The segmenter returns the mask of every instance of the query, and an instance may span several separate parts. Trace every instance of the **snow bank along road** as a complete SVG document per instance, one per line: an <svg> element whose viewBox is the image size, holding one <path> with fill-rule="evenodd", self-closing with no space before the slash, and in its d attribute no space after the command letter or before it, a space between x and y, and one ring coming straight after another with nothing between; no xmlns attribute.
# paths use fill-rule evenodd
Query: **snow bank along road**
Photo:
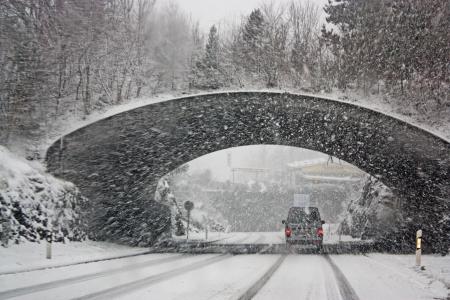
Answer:
<svg viewBox="0 0 450 300"><path fill-rule="evenodd" d="M393 265L387 257L352 255L239 255L217 254L195 255L165 254L150 254L100 262L0 276L0 299L236 299L387 299L447 299L447 288L440 282L423 276L412 268L398 268L395 264L395 258L391 258Z"/></svg>

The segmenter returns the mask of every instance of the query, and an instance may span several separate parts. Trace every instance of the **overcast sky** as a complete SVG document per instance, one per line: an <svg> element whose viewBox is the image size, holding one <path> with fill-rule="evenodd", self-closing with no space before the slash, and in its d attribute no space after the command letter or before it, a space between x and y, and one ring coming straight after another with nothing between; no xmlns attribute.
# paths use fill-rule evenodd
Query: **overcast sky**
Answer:
<svg viewBox="0 0 450 300"><path fill-rule="evenodd" d="M158 2L163 3L170 1L172 1L179 4L181 8L190 14L194 20L198 20L202 29L206 31L214 24L218 25L224 20L236 20L241 16L250 14L250 12L262 2L262 0L161 0ZM322 6L329 2L327 0L309 0L316 4ZM293 0L272 0L278 3L287 3ZM295 0L301 2L306 2L307 0Z"/></svg>

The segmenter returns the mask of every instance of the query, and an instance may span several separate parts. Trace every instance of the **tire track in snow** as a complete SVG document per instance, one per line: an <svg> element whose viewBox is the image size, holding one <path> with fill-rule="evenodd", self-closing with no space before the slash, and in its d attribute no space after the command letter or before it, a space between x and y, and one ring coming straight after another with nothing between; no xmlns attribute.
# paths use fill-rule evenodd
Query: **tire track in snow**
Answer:
<svg viewBox="0 0 450 300"><path fill-rule="evenodd" d="M353 289L345 276L342 272L328 255L325 255L324 257L331 267L335 276L342 299L351 300L359 300L359 298Z"/></svg>
<svg viewBox="0 0 450 300"><path fill-rule="evenodd" d="M324 278L324 282L326 293L326 299L331 300L347 300L344 298L342 298L341 293L339 289L339 284L334 273L332 268L329 263L325 258L324 256L321 256L321 268L322 278Z"/></svg>
<svg viewBox="0 0 450 300"><path fill-rule="evenodd" d="M170 257L164 258L151 260L143 263L137 263L130 265L111 269L99 272L68 278L50 282L24 287L6 291L0 292L0 299L5 299L25 295L34 293L46 290L57 288L65 286L98 278L122 272L131 271L129 270L139 269L162 264L184 258L188 258L190 256L178 255L180 256Z"/></svg>
<svg viewBox="0 0 450 300"><path fill-rule="evenodd" d="M107 289L103 290L76 298L73 300L100 299L110 299L111 297L126 294L128 291L141 288L146 287L182 274L198 269L231 257L233 257L229 255L225 254L223 255L215 256L192 264L171 270L158 274L146 277L132 282L119 285L112 288Z"/></svg>
<svg viewBox="0 0 450 300"><path fill-rule="evenodd" d="M287 255L281 255L277 260L270 268L267 272L262 275L251 287L238 298L238 300L248 300L252 299L267 282L277 270L283 262Z"/></svg>

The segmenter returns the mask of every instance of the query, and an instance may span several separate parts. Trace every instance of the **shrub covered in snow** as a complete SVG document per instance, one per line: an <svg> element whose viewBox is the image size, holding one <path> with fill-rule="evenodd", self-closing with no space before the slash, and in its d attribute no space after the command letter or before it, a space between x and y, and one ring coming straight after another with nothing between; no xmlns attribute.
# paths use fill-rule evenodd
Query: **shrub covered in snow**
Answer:
<svg viewBox="0 0 450 300"><path fill-rule="evenodd" d="M390 189L379 181L372 177L368 176L365 181L361 195L349 203L348 209L343 221L340 223L340 233L346 235L351 235L352 237L366 239L375 239L384 236L394 228L398 228L403 218L399 209L401 204L399 199L394 196Z"/></svg>
<svg viewBox="0 0 450 300"><path fill-rule="evenodd" d="M185 171L176 170L173 174L170 174L159 181L158 184L155 195L155 199L159 202L169 206L171 210L171 234L177 236L182 236L186 234L187 226L187 212L183 207L184 200L177 199L172 191L173 186L177 187L175 175L185 174ZM189 232L195 232L197 233L205 229L206 224L211 231L225 231L226 226L220 221L224 218L206 207L205 204L200 201L189 198L189 200L193 200L195 209L191 210ZM188 187L184 185L184 190L187 191Z"/></svg>
<svg viewBox="0 0 450 300"><path fill-rule="evenodd" d="M52 233L54 241L75 240L83 240L85 236L85 225L82 218L81 210L86 201L73 184L55 178L47 174L37 166L19 158L10 152L4 147L0 146L0 234L3 245L7 245L8 241L16 243L26 240L36 242L47 237Z"/></svg>
<svg viewBox="0 0 450 300"><path fill-rule="evenodd" d="M401 199L382 183L374 177L368 176L365 181L361 195L357 198L351 201L339 227L340 234L346 235L350 235L355 238L370 239L374 240L376 244L376 248L382 251L408 253L414 253L415 249L415 236L418 229L423 230L422 248L424 253L440 253L445 254L449 252L450 242L450 225L449 218L441 206L434 207L432 211L424 211L418 214L413 205L405 199ZM436 222L425 222L426 219L437 220Z"/></svg>

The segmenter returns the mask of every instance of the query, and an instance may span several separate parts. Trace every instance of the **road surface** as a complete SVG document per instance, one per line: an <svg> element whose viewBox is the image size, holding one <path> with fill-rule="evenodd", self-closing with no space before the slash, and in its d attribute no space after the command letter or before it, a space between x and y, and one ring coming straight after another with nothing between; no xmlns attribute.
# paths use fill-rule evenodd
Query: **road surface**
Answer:
<svg viewBox="0 0 450 300"><path fill-rule="evenodd" d="M219 232L209 232L208 237L208 241L219 241L220 243L241 244L249 244L253 243L270 244L285 243L284 229L277 232L231 232L227 233ZM356 239L349 236L342 236L337 233L338 227L339 224L326 224L323 226L324 230L324 243L329 244L336 243L340 241L358 241L361 239ZM193 232L189 234L191 240L205 241L205 232ZM175 237L173 238L185 241L185 236L179 237Z"/></svg>
<svg viewBox="0 0 450 300"><path fill-rule="evenodd" d="M266 254L244 255L214 254L194 255L172 254L149 254L138 256L44 270L4 275L0 276L0 299L197 299L375 299L408 299L447 299L448 290L440 282L431 280L412 268L400 268L395 263L395 257L384 257L357 255L270 255Z"/></svg>

